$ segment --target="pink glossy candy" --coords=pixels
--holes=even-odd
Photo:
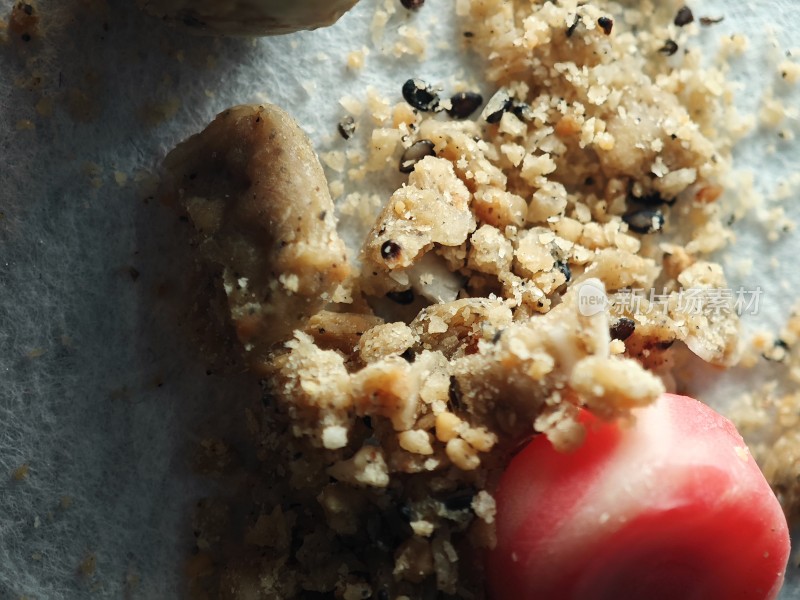
[[[666,394],[650,407],[638,411],[635,425],[627,428],[601,422],[587,413],[581,415],[588,431],[585,443],[573,453],[560,453],[542,436],[536,438],[513,459],[502,477],[496,494],[498,545],[487,557],[488,579],[491,600],[768,600],[776,597],[781,586],[790,548],[788,528],[781,507],[732,423],[693,398]]]

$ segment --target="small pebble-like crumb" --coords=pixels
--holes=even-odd
[[[85,578],[89,579],[95,574],[97,565],[97,559],[95,553],[89,553],[80,563],[78,569],[79,573]]]
[[[476,515],[487,523],[493,523],[496,515],[496,504],[494,498],[489,493],[482,489],[474,498],[471,505]]]
[[[361,49],[349,52],[347,56],[347,66],[351,71],[358,72],[362,70],[364,66],[370,49],[363,47]]]
[[[24,463],[12,471],[11,475],[13,480],[18,481],[22,481],[28,478],[30,471],[30,467],[28,463]]]
[[[329,426],[323,429],[322,438],[323,445],[326,449],[333,450],[342,448],[346,446],[348,438],[346,428],[341,426]]]

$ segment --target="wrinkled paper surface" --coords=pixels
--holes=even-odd
[[[468,79],[488,97],[493,90],[480,78],[479,59],[466,53],[450,0],[430,0],[416,15],[396,4],[381,44],[393,49],[400,24],[427,32],[427,58],[383,56],[375,48],[369,29],[378,1],[364,0],[333,28],[259,40],[197,38],[139,14],[132,0],[39,0],[38,9],[46,15],[44,41],[21,52],[15,44],[0,49],[0,501],[0,599],[177,598],[180,594],[183,564],[192,544],[189,511],[210,483],[190,474],[190,449],[205,431],[242,420],[242,403],[259,397],[258,384],[247,377],[210,375],[177,326],[185,310],[175,301],[177,282],[190,265],[175,214],[152,198],[151,174],[174,143],[199,130],[219,112],[231,104],[272,101],[290,110],[322,151],[347,148],[336,132],[336,123],[346,113],[337,102],[344,93],[363,98],[367,86],[396,103],[404,80],[417,76],[448,89],[456,79]],[[696,15],[725,16],[725,22],[704,30],[699,39],[712,51],[719,37],[739,31],[750,35],[750,50],[732,65],[742,107],[754,110],[767,84],[786,95],[776,71],[768,26],[780,44],[779,54],[797,44],[800,16],[791,0],[758,3],[718,1],[692,4]],[[794,233],[770,243],[752,218],[734,225],[739,239],[724,254],[732,287],[762,288],[760,313],[745,320],[746,329],[779,327],[799,293],[798,238]],[[737,168],[754,170],[757,189],[766,194],[799,167],[799,143],[780,141],[773,130],[748,136],[737,153]],[[752,384],[751,375],[700,368],[691,388],[724,410],[728,391]],[[34,105],[44,96],[72,97],[72,117],[59,100],[51,117],[38,117]],[[346,55],[363,47],[371,48],[361,74],[346,70]],[[403,178],[390,174],[372,186],[385,198]],[[800,218],[800,198],[796,194],[782,204],[791,216]],[[739,268],[743,257],[754,261],[749,275]],[[10,474],[27,464],[27,476],[18,481]],[[800,598],[788,585],[781,598]],[[35,72],[41,81],[26,82],[19,80]],[[6,15],[12,1],[0,0]],[[785,125],[799,135],[796,121]]]

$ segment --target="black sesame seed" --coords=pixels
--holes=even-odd
[[[391,240],[388,240],[382,244],[380,252],[383,259],[387,260],[391,260],[397,257],[400,253],[402,249],[397,243]]]
[[[573,23],[567,28],[566,32],[566,36],[569,38],[573,35],[577,27],[581,20],[580,16],[576,14]]]
[[[502,87],[491,97],[483,111],[482,116],[486,122],[494,124],[500,121],[503,114],[513,107],[513,102],[507,90]]]
[[[415,355],[411,349],[409,349],[411,348],[407,349],[400,355],[406,362],[410,363],[414,363],[415,359]]]
[[[682,6],[678,11],[674,19],[674,24],[677,26],[682,27],[694,21],[694,16],[691,10],[688,6]]]
[[[474,92],[461,92],[454,94],[451,98],[451,108],[447,110],[448,115],[457,119],[466,119],[478,109],[483,102],[483,98],[481,94]]]
[[[23,42],[28,42],[32,39],[30,35],[31,34],[25,33],[21,35],[21,38]]]
[[[635,321],[627,317],[621,317],[611,325],[609,333],[612,339],[617,340],[621,340],[623,341],[630,337],[635,331]]]
[[[356,124],[354,118],[348,115],[342,118],[338,124],[338,131],[344,140],[350,139],[355,132],[356,128]]]
[[[416,10],[423,6],[425,0],[400,0],[403,7],[409,10]]]
[[[634,202],[649,206],[656,206],[664,204],[672,206],[676,202],[677,198],[666,199],[657,191],[652,191],[640,196],[636,196],[631,193],[628,194],[627,200],[630,202]]]
[[[451,375],[449,385],[449,391],[448,389],[450,407],[455,410],[459,410],[461,407],[461,400],[462,396],[461,392],[460,387],[456,378]]]
[[[675,41],[670,39],[666,41],[662,47],[657,51],[668,56],[674,55],[678,50],[678,45]]]
[[[709,17],[701,17],[699,20],[701,25],[706,27],[722,22],[724,19],[724,17],[713,18]]]
[[[424,112],[432,111],[437,109],[439,105],[439,98],[437,92],[430,85],[419,79],[408,79],[402,87],[402,94],[404,99],[413,107]]]
[[[474,33],[470,31],[466,31],[462,33],[465,38],[470,38],[474,37]]]
[[[782,339],[778,338],[773,343],[773,347],[762,353],[762,357],[771,362],[782,362],[786,360],[789,355],[789,345]]]
[[[566,261],[557,261],[555,266],[564,276],[568,283],[571,279],[571,269]]]
[[[410,173],[414,170],[415,166],[419,161],[428,156],[435,156],[434,143],[430,140],[419,140],[406,149],[401,156],[399,164],[399,169],[401,173]]]
[[[510,112],[511,112],[520,119],[524,121],[531,121],[534,119],[534,115],[533,111],[527,103],[517,100],[513,100],[511,105],[509,108]]]
[[[414,515],[414,511],[412,507],[407,504],[401,505],[398,511],[401,516],[406,522],[410,522]]]
[[[467,489],[459,490],[444,500],[443,503],[448,510],[455,511],[467,510],[471,508],[472,501],[476,493],[475,488],[465,488]]]
[[[408,290],[389,292],[386,295],[387,298],[398,304],[403,305],[407,305],[413,303],[415,299],[414,293],[412,289],[408,289]]]
[[[485,120],[489,123],[492,124],[498,123],[501,119],[503,114],[506,112],[505,108],[494,112],[488,115]]]
[[[606,36],[611,34],[614,22],[610,17],[600,17],[597,21],[598,25],[603,31]]]
[[[664,224],[664,217],[660,210],[648,209],[641,209],[622,216],[623,221],[626,222],[631,230],[637,233],[644,234],[649,234],[661,231]]]

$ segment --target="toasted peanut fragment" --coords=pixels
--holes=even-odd
[[[380,488],[386,487],[389,482],[389,472],[382,449],[372,446],[364,446],[356,452],[352,458],[337,462],[328,469],[328,474],[338,480],[356,486],[366,486]]]
[[[489,431],[484,427],[479,427],[475,428],[467,428],[462,432],[461,437],[467,442],[476,450],[480,452],[490,452],[498,440],[497,435]]]
[[[419,135],[421,139],[429,139],[434,142],[437,156],[447,159],[453,163],[457,174],[473,191],[475,185],[484,185],[504,189],[507,181],[506,174],[491,161],[497,159],[497,155],[492,152],[493,148],[476,139],[480,132],[478,125],[475,121],[450,121],[424,120],[420,125]]]
[[[400,447],[409,452],[424,455],[429,455],[433,454],[433,449],[431,444],[430,435],[426,432],[418,429],[401,432],[398,436],[398,440]]]
[[[535,223],[545,222],[549,219],[563,214],[567,206],[567,192],[563,185],[557,182],[547,180],[540,182],[539,189],[533,194],[531,202],[527,209],[527,213],[526,217],[528,222]]]
[[[397,322],[376,326],[365,332],[359,342],[359,350],[361,359],[367,363],[375,362],[387,356],[394,354],[401,354],[410,348],[414,344],[415,338],[413,331],[402,322]]]
[[[522,276],[531,277],[541,272],[548,271],[554,267],[555,261],[547,244],[542,243],[541,233],[534,229],[524,231],[520,236],[515,253],[517,269],[515,269],[518,274]]]
[[[480,464],[480,458],[476,450],[467,442],[460,438],[454,438],[447,442],[446,447],[446,452],[449,459],[459,468],[465,471],[475,470]]]
[[[373,315],[349,313],[339,313],[323,310],[310,318],[306,324],[305,331],[314,338],[317,345],[325,349],[335,349],[347,356],[356,353],[363,335],[373,328],[383,324],[383,319]]]
[[[684,290],[680,303],[674,301],[670,315],[673,319],[682,321],[685,325],[680,331],[686,337],[682,337],[689,349],[704,360],[713,364],[729,366],[735,363],[738,358],[738,348],[740,336],[740,326],[735,304],[736,299],[729,288],[721,267],[716,264],[698,260],[679,274],[677,278]],[[691,301],[691,294],[697,295],[699,302],[695,303]]]
[[[435,424],[436,436],[439,441],[444,442],[448,442],[458,436],[460,430],[463,426],[463,421],[457,416],[450,412],[443,412],[436,416]]]
[[[297,435],[308,435],[325,443],[326,439],[330,441],[336,431],[325,431],[331,427],[347,423],[347,412],[352,404],[352,383],[341,354],[332,350],[323,350],[316,346],[312,338],[306,334],[298,331],[295,338],[287,343],[289,351],[275,358],[272,367],[274,372],[270,380],[271,393],[291,410],[296,420],[293,432]]]
[[[377,415],[389,418],[397,431],[408,430],[413,426],[418,406],[419,383],[412,373],[413,367],[401,358],[395,356],[367,366],[354,376],[354,389],[356,410],[359,415]]]
[[[514,254],[512,243],[496,228],[490,225],[482,225],[473,234],[470,239],[471,244],[468,261],[469,268],[488,274],[497,274],[501,272],[510,270]]]
[[[501,228],[511,225],[518,227],[524,225],[527,208],[527,204],[523,198],[515,194],[491,187],[481,187],[475,193],[473,209],[479,221]]]
[[[485,298],[470,298],[447,303],[432,305],[422,310],[410,325],[418,339],[420,348],[438,350],[449,356],[476,353],[479,340],[490,340],[501,330],[511,324],[512,318],[511,311],[502,301]]]
[[[429,156],[418,162],[410,176],[408,185],[396,191],[385,206],[368,236],[362,252],[365,274],[376,273],[376,277],[365,277],[365,289],[373,293],[380,293],[369,287],[378,275],[383,275],[388,271],[409,268],[437,243],[443,246],[460,246],[475,228],[475,218],[469,209],[470,193],[461,180],[456,177],[452,164],[446,160]]]
[[[589,356],[578,362],[570,377],[570,385],[585,401],[587,408],[605,419],[610,419],[627,413],[632,409],[649,404],[665,391],[663,382],[632,359],[609,357]]]
[[[654,260],[614,248],[608,248],[597,251],[594,257],[594,261],[590,266],[575,282],[582,281],[589,278],[597,278],[602,280],[608,290],[619,290],[625,288],[636,288],[651,289],[660,270]]]
[[[337,234],[333,206],[322,169],[308,138],[286,112],[272,105],[234,107],[223,112],[203,131],[177,146],[166,158],[165,165],[170,177],[169,196],[185,210],[197,229],[203,259],[219,271],[239,340],[257,359],[276,344],[287,339],[329,301],[350,270],[344,244]]]

